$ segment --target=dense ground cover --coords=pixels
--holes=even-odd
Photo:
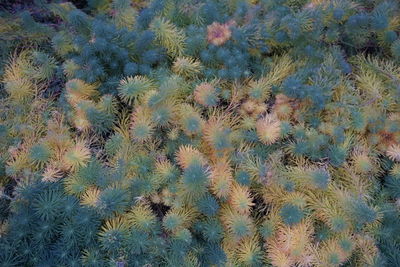
[[[0,266],[210,266],[400,266],[400,14],[398,1],[368,0],[156,0],[150,1],[126,0],[36,1],[6,1],[0,5],[0,170]]]

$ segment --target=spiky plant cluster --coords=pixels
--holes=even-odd
[[[159,18],[155,17],[150,25],[150,29],[155,33],[157,42],[159,43],[166,49],[169,56],[173,57],[182,55],[184,48],[185,41],[185,37],[184,33],[176,28],[177,27],[165,18]]]
[[[4,88],[11,99],[17,102],[29,102],[40,90],[44,88],[44,82],[53,76],[56,66],[55,59],[48,55],[42,52],[31,50],[25,50],[18,55],[10,58],[10,63],[6,66],[3,81]]]
[[[400,125],[399,4],[395,1],[338,0],[202,1],[190,0],[112,1],[88,1],[85,8],[74,6],[71,2],[55,3],[36,2],[39,12],[0,16],[0,39],[5,41],[6,50],[17,48],[1,66],[0,126],[0,263],[6,266],[275,266],[398,266],[400,261]],[[27,42],[34,35],[38,41]]]
[[[51,26],[36,22],[31,14],[22,8],[16,10],[12,10],[6,7],[10,4],[4,3],[0,12],[0,40],[1,38],[0,48],[2,52],[0,56],[0,75],[4,75],[4,67],[5,67],[10,55],[19,47],[25,44],[29,44],[33,46],[37,46],[45,44],[47,40],[54,35],[54,31]],[[47,11],[43,11],[43,13],[48,13]]]

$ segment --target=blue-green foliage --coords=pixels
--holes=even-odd
[[[396,177],[396,176],[391,175],[386,177],[385,182],[387,189],[389,193],[392,198],[396,199],[400,198],[400,177]]]
[[[19,266],[23,263],[29,265],[37,265],[45,262],[49,265],[66,264],[70,265],[73,262],[79,262],[79,251],[85,248],[96,245],[97,233],[99,231],[100,221],[95,212],[80,206],[76,198],[64,194],[62,187],[59,183],[52,183],[34,182],[24,186],[30,188],[19,188],[20,194],[17,201],[14,202],[12,209],[14,215],[10,220],[10,230],[8,235],[1,238],[4,245],[12,245],[12,249],[7,251],[2,251],[2,257],[9,257],[9,261],[2,261],[2,263],[8,262],[12,266]]]
[[[362,200],[356,199],[351,203],[350,212],[351,216],[354,218],[357,227],[360,227],[366,223],[373,221],[374,221],[377,215],[377,212],[372,208],[364,201]]]
[[[322,189],[326,189],[328,185],[330,178],[330,177],[329,173],[325,170],[318,169],[318,170],[313,171],[312,176],[312,183],[318,188]]]
[[[49,149],[44,146],[40,144],[36,144],[38,145],[34,145],[30,150],[29,156],[32,161],[37,162],[45,162],[49,159],[51,151],[50,153]]]
[[[55,33],[50,26],[37,22],[28,11],[14,10],[11,12],[2,7],[0,14],[0,23],[4,25],[9,24],[9,27],[5,27],[0,30],[0,48],[2,52],[0,56],[0,75],[3,75],[3,69],[9,57],[17,47],[25,43],[29,43],[38,45],[42,44]]]
[[[305,0],[218,1],[176,0],[131,1],[127,0],[89,0],[85,9],[77,9],[70,3],[43,5],[43,15],[23,12],[14,16],[2,11],[0,24],[7,20],[11,27],[0,28],[1,61],[16,48],[39,43],[45,52],[34,52],[31,59],[34,71],[19,67],[28,78],[39,67],[49,67],[34,90],[36,108],[45,115],[43,122],[27,123],[29,105],[17,105],[1,100],[0,144],[0,182],[2,189],[0,201],[0,266],[157,266],[226,266],[227,258],[221,243],[238,241],[238,249],[248,237],[268,255],[264,242],[283,224],[294,227],[313,212],[308,199],[323,197],[328,189],[327,201],[333,201],[336,190],[345,196],[343,208],[321,216],[328,221],[313,220],[315,248],[332,238],[337,238],[341,249],[353,255],[344,264],[335,253],[327,260],[336,265],[355,266],[360,253],[353,251],[354,241],[340,235],[351,230],[351,238],[372,238],[380,251],[373,261],[373,266],[400,266],[399,214],[400,179],[393,169],[398,163],[384,153],[389,145],[399,143],[398,104],[398,64],[400,60],[400,42],[398,28],[398,3],[394,1],[342,0],[313,4]],[[233,210],[232,217],[224,218],[235,196],[215,196],[209,188],[215,180],[210,171],[220,157],[228,158],[233,175],[233,182],[250,191],[250,213]],[[159,16],[185,35],[181,54],[172,57],[151,24]],[[140,144],[132,140],[129,129],[132,124],[126,115],[143,103],[152,127],[142,127],[152,135],[150,141]],[[301,186],[281,175],[285,165],[299,162],[322,167],[309,172],[310,194],[297,194]],[[62,91],[64,79],[80,79],[97,87],[102,98],[82,96],[76,107]],[[67,169],[63,161],[64,150],[73,145],[73,138],[90,140],[91,158],[81,160],[81,166],[75,170]],[[181,104],[193,104],[192,90],[201,82],[214,80],[218,85],[217,94],[211,94],[199,111],[182,115]],[[257,122],[265,114],[279,112],[280,140],[270,145],[261,144]],[[128,88],[135,101],[125,104],[117,93],[121,78],[139,75],[154,82],[154,91]],[[376,168],[361,177],[353,167],[352,148],[360,144],[372,144],[368,155]],[[192,145],[206,158],[205,162],[195,160],[182,169],[178,168],[176,151],[183,145]],[[282,54],[293,62],[294,67],[282,67],[283,78],[260,80],[267,85],[254,90],[247,88],[247,81],[280,74],[271,72]],[[369,100],[375,92],[358,88],[358,71],[376,67],[372,71],[383,83],[370,82],[381,95]],[[228,25],[229,39],[216,46],[207,39],[208,27],[214,23]],[[377,66],[381,63],[358,66],[351,61],[362,53],[392,60],[393,65]],[[285,201],[275,206],[273,193],[264,197],[270,187],[291,197],[304,196],[306,205]],[[224,126],[213,131],[212,140],[205,140],[206,120],[221,111]],[[134,219],[151,220],[144,231],[124,216],[143,203],[147,210]],[[172,67],[178,57],[194,60],[193,66],[177,66],[195,74],[193,81]],[[58,111],[65,112],[69,122],[56,121],[69,129],[53,126],[47,133],[44,129]],[[67,124],[80,115],[90,123],[90,131],[76,129]],[[118,5],[134,9],[125,28],[117,22],[121,15]],[[257,102],[249,104],[262,110],[251,114],[241,106],[247,97]],[[165,161],[174,166],[165,173],[158,173],[157,164]],[[272,201],[272,210],[278,207],[276,221],[268,219],[270,206],[265,201]],[[290,98],[279,111],[277,93]],[[55,171],[53,182],[44,182],[44,172]],[[256,251],[254,266],[262,266],[259,260],[265,256]],[[39,24],[46,16],[57,25]],[[351,169],[351,181],[340,173]],[[371,191],[358,192],[358,183]],[[111,227],[107,223],[117,218],[122,220]],[[42,99],[51,99],[49,107],[42,104]],[[369,104],[378,106],[370,115]],[[80,108],[83,114],[74,113],[73,108]],[[87,193],[93,198],[85,204]],[[369,138],[357,138],[360,132]]]
[[[249,186],[251,181],[250,178],[251,178],[249,173],[243,170],[238,170],[235,175],[235,179],[239,184],[248,186],[248,184]]]
[[[114,119],[114,118],[113,114],[112,114],[105,112],[93,107],[89,107],[84,110],[84,111],[90,124],[95,132],[101,134],[108,132],[109,132],[113,125]]]
[[[340,76],[339,75],[343,70],[339,63],[335,62],[337,66],[330,64],[333,63],[324,61],[317,65],[313,64],[307,65],[294,74],[285,79],[285,80],[282,84],[282,91],[287,95],[291,97],[311,100],[312,104],[311,110],[317,111],[322,110],[330,99],[332,93],[332,89],[339,83]],[[335,60],[339,61],[343,60],[340,53]]]
[[[223,233],[223,229],[222,226],[218,220],[214,218],[215,219],[207,219],[209,220],[203,222],[199,222],[197,227],[203,236],[204,239],[208,242],[213,242],[211,243],[219,242],[222,238]]]
[[[400,61],[400,39],[398,39],[392,43],[391,47],[391,51],[393,55],[396,59],[398,61]]]
[[[216,215],[219,209],[219,205],[217,200],[210,194],[207,194],[201,198],[197,203],[197,207],[200,212],[207,216],[212,216]]]
[[[290,204],[286,204],[281,208],[280,212],[280,216],[282,217],[284,223],[290,226],[298,223],[302,220],[304,216],[304,212],[297,206]]]
[[[96,204],[96,207],[101,215],[108,217],[113,215],[113,213],[120,213],[124,211],[127,207],[129,202],[128,203],[129,197],[129,193],[125,190],[118,188],[113,187],[109,187],[104,190],[100,195],[98,200]]]
[[[123,76],[148,75],[154,66],[163,60],[164,54],[162,49],[153,43],[155,37],[153,32],[149,30],[129,30],[126,28],[118,28],[104,16],[90,17],[81,11],[77,10],[70,11],[66,26],[70,35],[57,35],[53,41],[54,43],[71,40],[73,47],[66,57],[72,60],[79,68],[74,71],[73,77],[81,79],[89,83],[102,82],[100,91],[104,93],[116,93],[115,88]]]
[[[322,158],[328,158],[331,164],[336,167],[341,166],[346,159],[347,155],[347,150],[343,147],[339,145],[344,142],[343,129],[341,128],[335,128],[332,136],[327,135],[319,132],[314,129],[308,130],[302,128],[298,128],[294,130],[294,142],[292,145],[292,153],[295,155],[308,157],[312,160],[318,160]]]
[[[183,185],[189,192],[196,193],[205,191],[208,180],[208,174],[205,168],[205,167],[198,163],[191,163],[183,172],[182,179]]]

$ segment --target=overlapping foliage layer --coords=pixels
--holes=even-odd
[[[396,0],[222,0],[218,1],[176,0],[89,0],[86,7],[79,9],[69,2],[37,1],[18,12],[1,12],[0,33],[2,51],[0,115],[0,173],[1,193],[0,266],[377,266],[400,267],[400,13]]]

